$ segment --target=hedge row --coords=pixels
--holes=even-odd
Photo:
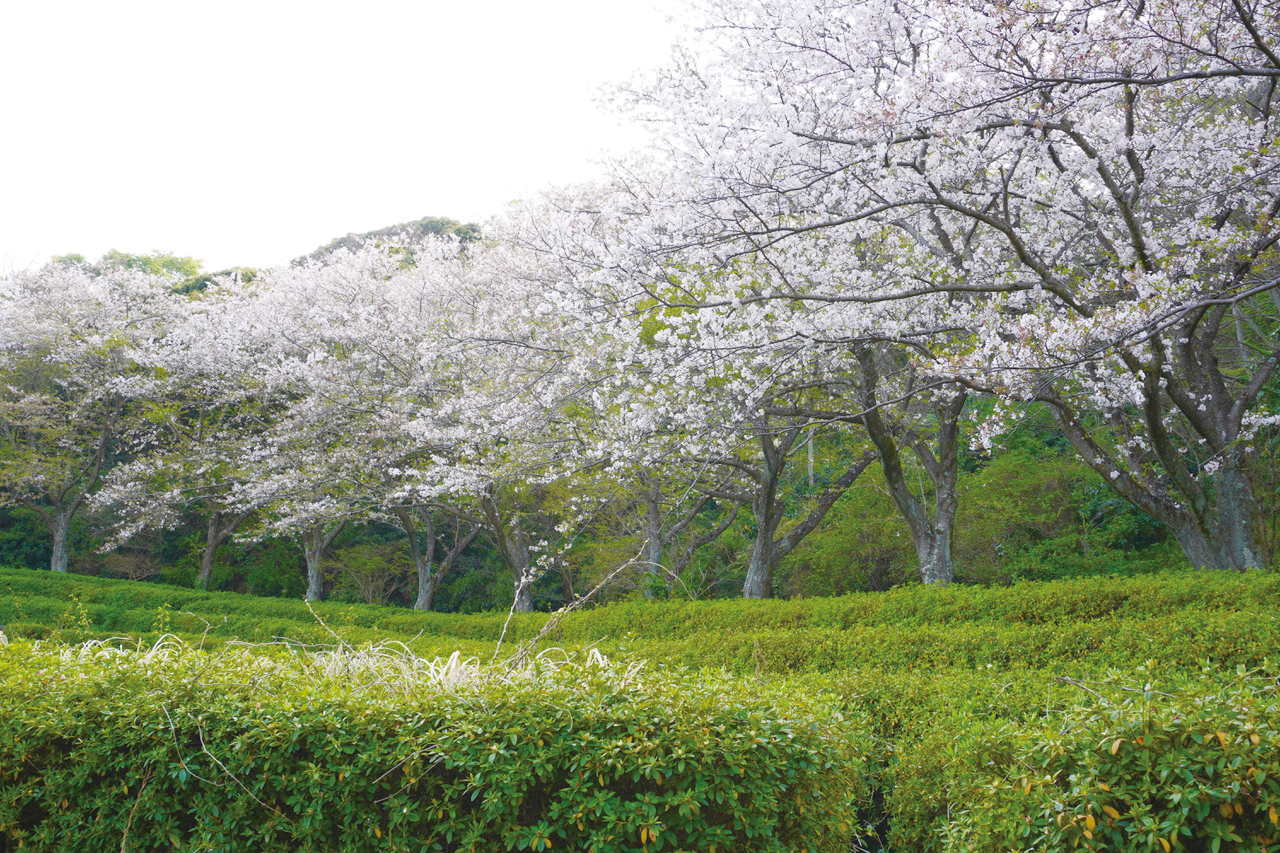
[[[60,649],[20,642],[0,648],[0,848],[29,850],[420,851],[580,850],[585,851],[832,851],[848,849],[857,799],[866,795],[866,760],[855,733],[826,703],[701,676],[656,676],[642,666],[616,667],[602,660],[551,666],[544,660],[520,672],[494,673],[459,664],[425,665],[412,657],[370,653],[306,654],[225,648],[210,654],[171,642],[131,653],[96,643]]]
[[[1280,703],[1276,689],[1276,669],[1224,678],[1215,673],[1115,676],[1101,683],[1081,685],[1086,691],[1075,706],[1061,712],[1045,712],[1041,718],[988,726],[962,719],[942,728],[903,761],[913,769],[897,773],[895,796],[904,802],[937,802],[937,791],[945,792],[949,820],[942,826],[899,821],[891,841],[895,849],[961,851],[1055,851],[1071,849],[1110,851],[1280,851]]]
[[[723,668],[735,674],[763,675],[869,669],[881,672],[959,668],[1007,670],[1054,669],[1082,672],[1132,666],[1137,660],[1196,667],[1206,662],[1227,668],[1259,666],[1270,649],[1280,648],[1280,607],[1243,603],[1237,609],[1188,607],[1158,616],[1097,619],[1069,623],[975,622],[881,626],[762,628],[753,631],[727,630],[655,638],[649,631],[600,640],[602,651],[692,668]],[[41,597],[0,599],[0,620],[15,610],[23,621],[10,622],[11,635],[72,641],[125,635],[149,641],[171,632],[196,640],[214,614],[179,613],[163,605],[151,611],[119,610],[99,598],[87,601]],[[489,639],[428,633],[417,636],[364,626],[341,609],[318,610],[330,621],[322,625],[302,606],[306,622],[233,612],[214,625],[204,643],[214,646],[233,637],[249,642],[267,642],[280,637],[307,644],[333,644],[335,632],[351,645],[397,639],[422,656],[447,655],[454,651],[487,660],[495,655],[495,644]],[[542,645],[582,646],[600,638],[577,630],[549,634]],[[653,604],[655,616],[680,607],[676,604]],[[595,614],[572,614],[564,623]],[[514,638],[503,647],[504,653],[514,649]],[[244,599],[248,606],[264,602],[260,599]]]
[[[950,587],[935,589],[913,586],[882,593],[787,601],[631,602],[580,611],[559,622],[551,639],[563,643],[592,642],[603,638],[672,639],[764,631],[949,627],[964,625],[1076,626],[1086,623],[1166,617],[1181,613],[1220,612],[1280,607],[1280,574],[1187,571],[1122,579],[1102,578],[1020,584],[1007,588]],[[188,590],[161,585],[61,575],[29,570],[0,569],[0,623],[49,624],[75,595],[93,615],[94,624],[117,632],[140,633],[151,629],[157,609],[167,604],[174,613],[194,612],[210,624],[212,638],[270,639],[260,634],[271,629],[283,635],[315,622],[303,602]],[[320,603],[314,607],[330,623],[399,637],[432,636],[494,642],[505,632],[509,640],[526,640],[546,625],[546,614],[525,614],[509,619],[506,613],[469,615],[423,613],[387,607]]]
[[[1259,666],[1270,651],[1280,647],[1280,622],[1271,608],[1253,608],[1239,611],[1188,611],[1160,618],[1095,621],[1068,625],[984,624],[882,628],[763,630],[752,633],[711,633],[690,638],[605,640],[594,645],[603,651],[693,669],[721,669],[736,675],[777,675],[840,671],[933,671],[938,669],[1099,671],[1143,660],[1192,667],[1207,663],[1229,668]],[[42,599],[25,607],[61,627],[50,628],[43,622],[10,624],[13,636],[69,642],[127,636],[148,644],[171,632],[192,643],[214,648],[230,638],[202,638],[199,618],[186,614],[155,613],[148,631],[131,630],[99,612],[96,606]],[[490,641],[427,634],[416,638],[357,626],[261,622],[241,617],[232,624],[232,635],[253,643],[269,643],[275,638],[317,647],[337,645],[336,636],[351,645],[385,642],[391,636],[422,656],[446,656],[455,651],[483,660],[500,659],[516,650],[516,643],[506,643],[499,649]],[[581,648],[587,644],[562,642],[564,648]]]
[[[1083,679],[1042,671],[1006,673],[964,671],[832,674],[790,679],[791,685],[835,694],[846,718],[864,721],[865,742],[873,745],[869,770],[872,799],[860,798],[859,824],[877,828],[878,842],[863,847],[905,853],[1008,851],[1280,851],[1280,669],[1270,663],[1254,671],[1145,666]]]
[[[762,630],[752,633],[712,633],[688,639],[634,641],[600,646],[650,660],[660,660],[692,667],[721,667],[737,674],[777,674],[847,670],[896,671],[958,668],[1007,670],[1012,669],[1102,670],[1148,660],[1191,667],[1207,662],[1226,667],[1257,666],[1280,645],[1280,621],[1274,608],[1253,608],[1237,611],[1185,611],[1176,615],[1142,619],[1116,619],[1063,625],[995,624],[966,624],[951,626],[858,627],[845,630],[826,629]]]
[[[1038,671],[847,672],[730,684],[720,677],[607,665],[538,666],[498,678],[464,666],[425,666],[409,657],[225,649],[210,655],[170,646],[132,654],[91,646],[57,652],[22,643],[0,651],[0,848],[129,849],[452,850],[838,850],[854,836],[860,849],[903,852],[1091,849],[1113,851],[1280,850],[1280,709],[1276,667],[1234,672],[1158,667],[1085,679]]]
[[[621,636],[628,633],[636,637],[683,637],[765,630],[828,629],[942,627],[970,624],[1063,625],[1117,619],[1142,619],[1185,611],[1229,611],[1259,607],[1280,607],[1280,573],[1181,571],[1130,578],[1091,578],[1045,582],[1019,583],[1009,587],[974,587],[955,585],[937,588],[912,585],[881,593],[863,593],[837,597],[763,601],[721,600],[702,602],[631,602],[615,604],[574,615],[563,623],[559,633],[566,640]]]

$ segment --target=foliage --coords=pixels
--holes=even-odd
[[[53,257],[50,263],[54,265],[67,265],[84,267],[100,273],[113,267],[136,270],[150,275],[161,276],[177,280],[190,279],[199,275],[201,271],[201,262],[188,256],[178,256],[173,253],[156,250],[149,254],[133,254],[112,249],[107,252],[95,263],[89,263],[83,255],[76,253]]]
[[[855,484],[833,507],[823,525],[807,538],[787,565],[783,575],[787,593],[798,596],[835,595],[858,591],[882,591],[914,580],[915,560],[908,531],[877,478],[879,470],[869,470],[861,482]]]
[[[170,641],[131,652],[96,644],[60,649],[14,644],[0,651],[0,838],[28,850],[101,849],[106,847],[331,850],[595,850],[599,853],[674,850],[837,851],[847,845],[864,762],[852,733],[830,708],[798,694],[738,687],[707,676],[684,676],[611,663],[597,655],[560,664],[544,657],[523,670],[482,670],[458,660],[428,662],[381,648],[303,655],[239,650],[205,654]]]
[[[1092,814],[1098,849],[1161,850],[1137,818],[1154,820],[1172,849],[1209,850],[1213,834],[1234,830],[1241,850],[1267,836],[1276,755],[1277,703],[1268,658],[1280,644],[1280,574],[1181,572],[982,587],[903,587],[884,593],[779,601],[628,601],[569,613],[552,625],[543,614],[441,614],[336,602],[315,604],[12,569],[0,573],[0,617],[19,652],[0,668],[34,655],[66,656],[45,668],[45,680],[22,689],[50,714],[60,690],[78,691],[84,703],[57,706],[80,726],[109,716],[119,722],[120,756],[164,753],[170,773],[193,772],[214,783],[200,786],[201,808],[256,815],[256,806],[213,760],[215,756],[260,799],[282,807],[272,832],[292,832],[311,801],[288,799],[327,778],[324,797],[378,817],[384,840],[406,829],[368,800],[395,793],[407,780],[385,789],[376,777],[405,757],[358,738],[403,743],[407,725],[372,709],[389,693],[435,710],[439,696],[420,689],[427,672],[453,671],[456,683],[479,677],[482,667],[434,664],[388,649],[394,638],[422,655],[493,657],[499,636],[512,643],[537,637],[577,655],[592,647],[615,659],[663,661],[662,668],[619,669],[648,699],[589,693],[596,681],[578,668],[521,693],[505,683],[452,694],[459,733],[449,752],[486,766],[490,746],[502,745],[494,761],[514,786],[530,784],[520,807],[508,801],[454,809],[439,790],[411,789],[436,800],[451,820],[498,813],[473,809],[516,809],[517,819],[496,818],[498,826],[535,826],[527,812],[555,801],[540,785],[564,769],[565,789],[604,798],[599,781],[587,792],[580,773],[583,744],[564,722],[609,748],[615,771],[630,749],[610,733],[608,709],[635,708],[648,721],[633,741],[672,745],[656,762],[690,760],[689,743],[734,751],[727,741],[708,742],[698,723],[704,688],[709,709],[760,700],[790,714],[811,695],[838,709],[827,734],[850,749],[856,771],[844,779],[849,830],[862,850],[1064,850]],[[100,644],[92,654],[24,643],[35,635],[70,642],[128,634],[151,643],[174,631],[216,652],[173,651],[174,694],[155,693],[172,722],[139,694],[133,698],[150,716],[91,715],[92,701],[108,709],[118,686],[76,674],[124,658]],[[90,797],[138,796],[146,768],[131,765],[114,776],[74,777]],[[637,805],[635,783],[622,798],[616,825],[661,814],[663,800]],[[287,730],[298,768],[270,752],[286,740],[253,728],[260,713]],[[349,792],[320,759],[340,751],[338,771],[361,782]],[[131,727],[138,719],[164,737],[147,741]],[[309,820],[337,832],[346,831],[319,810]],[[383,646],[353,655],[349,646],[371,641]],[[284,715],[269,693],[292,703]],[[731,849],[758,849],[753,838]],[[256,654],[253,679],[242,674]],[[1089,780],[1106,782],[1105,798]]]
[[[1280,640],[1275,601],[1280,597],[1280,575],[1231,576],[1184,571],[1124,578],[1093,578],[1047,583],[1021,583],[1008,588],[900,588],[887,593],[760,603],[741,601],[630,601],[574,612],[558,621],[548,641],[575,648],[598,644],[607,651],[624,648],[649,659],[694,667],[710,666],[747,674],[871,669],[884,672],[935,667],[1051,668],[1063,664],[1106,668],[1148,658],[1191,667],[1208,658],[1220,664],[1256,666]],[[443,614],[356,604],[302,602],[45,573],[0,569],[0,622],[54,626],[73,595],[88,610],[95,636],[149,635],[157,607],[168,604],[175,614],[174,631],[195,637],[208,630],[206,642],[268,641],[277,636],[310,642],[331,640],[317,624],[311,608],[355,643],[391,636],[424,651],[463,640],[491,653],[500,636],[513,643],[534,637],[549,623],[546,614]]]
[[[335,239],[311,253],[295,260],[295,264],[311,261],[318,261],[335,253],[339,250],[356,251],[367,243],[380,241],[397,242],[403,240],[413,241],[429,235],[439,237],[454,237],[463,245],[478,240],[480,236],[480,227],[474,223],[463,224],[449,218],[437,217],[425,217],[419,220],[394,225],[359,234],[351,233]]]
[[[1241,667],[1233,676],[1217,673],[1167,674],[1148,668],[1077,685],[1085,695],[1071,709],[1047,715],[1040,725],[974,727],[946,748],[942,762],[951,768],[953,801],[964,802],[966,807],[953,812],[943,850],[1081,850],[1135,851],[1280,849],[1280,704],[1274,665],[1251,672]]]
[[[407,582],[412,571],[408,558],[407,550],[402,543],[387,543],[367,542],[337,549],[324,565],[326,571],[334,576],[337,588],[330,592],[329,599],[337,601],[357,600],[369,604],[386,604]]]

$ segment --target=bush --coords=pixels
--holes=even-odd
[[[383,649],[322,655],[238,650],[206,654],[172,643],[130,653],[95,643],[59,650],[16,643],[0,651],[0,843],[29,850],[166,849],[265,850],[594,850],[598,853],[671,850],[836,851],[848,848],[856,798],[867,791],[857,738],[831,708],[794,692],[737,687],[722,679],[665,673],[595,660],[554,666],[543,660],[522,671],[497,673],[458,662],[432,663]]]
[[[1227,677],[1212,672],[1161,679],[1140,670],[1137,681],[1115,676],[1100,684],[1082,684],[1086,700],[1062,714],[1048,714],[1042,725],[974,730],[953,742],[942,759],[958,769],[953,776],[966,795],[954,801],[945,850],[1052,851],[1074,848],[1111,851],[1234,850],[1280,850],[1280,701],[1276,687],[1276,670],[1270,670]]]

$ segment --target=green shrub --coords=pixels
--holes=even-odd
[[[1198,619],[1202,611],[1280,610],[1280,574],[1187,572],[1127,578],[1093,578],[1044,583],[1020,583],[1008,588],[949,587],[936,589],[917,586],[837,598],[776,601],[628,602],[575,612],[560,622],[549,639],[552,643],[591,643],[602,639],[671,640],[751,633],[766,630],[877,628],[891,632],[916,627],[945,627],[966,624],[996,626],[1023,624],[1078,628],[1083,623],[1152,619]],[[52,626],[72,595],[78,597],[101,629],[127,633],[149,631],[154,610],[166,602],[175,611],[195,613],[211,625],[211,636],[229,638],[258,624],[314,626],[313,614],[302,601],[217,592],[209,593],[154,584],[53,574],[47,571],[0,569],[0,621],[45,621]],[[424,613],[393,607],[324,602],[313,606],[322,617],[343,626],[412,637],[421,634],[495,642],[505,632],[506,640],[519,641],[533,637],[547,624],[548,614],[458,614]],[[239,639],[269,639],[271,635],[241,635]]]
[[[1086,698],[1063,714],[1050,714],[1037,726],[975,728],[953,741],[941,758],[964,797],[953,797],[945,850],[1052,851],[1071,849],[1116,851],[1227,850],[1280,850],[1280,705],[1274,668],[1261,672],[1239,672],[1234,678],[1207,672],[1198,677],[1179,674],[1164,678],[1138,671],[1138,681],[1115,676],[1099,684],[1080,684]]]
[[[200,652],[172,643],[127,653],[101,644],[55,648],[16,643],[0,650],[0,844],[27,850],[184,849],[321,851],[414,850],[776,851],[836,851],[848,848],[857,798],[867,793],[860,740],[831,707],[799,693],[732,684],[721,679],[591,661],[553,666],[545,658],[518,672],[487,671],[453,661],[433,664],[383,650],[306,655],[276,649]]]

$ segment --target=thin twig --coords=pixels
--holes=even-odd
[[[519,645],[516,650],[504,663],[509,669],[518,666],[525,662],[540,640],[556,628],[569,613],[587,603],[597,593],[616,578],[623,571],[641,563],[648,563],[641,559],[644,552],[643,547],[636,556],[625,562],[603,579],[589,592],[551,614],[543,628],[534,638]],[[500,636],[498,647],[495,651],[495,660],[502,641]]]
[[[126,853],[127,845],[127,841],[133,820],[140,805],[142,795],[151,778],[153,767],[148,765],[146,774],[140,786],[133,806],[128,815],[123,831],[120,849],[120,853]]]
[[[330,628],[318,614],[313,609],[310,601],[304,601],[306,607],[320,625],[332,636],[339,642],[339,649],[345,648],[351,651],[355,650],[346,641]]]
[[[1070,684],[1085,690],[1096,696],[1100,699],[1104,698],[1084,685],[1089,684],[1108,685],[1116,689],[1121,691],[1146,694],[1149,693],[1167,698],[1172,698],[1172,694],[1166,693],[1152,689],[1142,688],[1127,687],[1103,681],[1082,681],[1063,676],[1057,676],[1054,680],[1061,682]]]
[[[181,753],[181,747],[177,737],[175,724],[174,724],[166,706],[161,705],[162,709],[170,725],[172,735],[179,762],[185,772],[203,782],[217,786],[221,785],[211,780],[205,779],[194,772],[186,762]]]
[[[209,751],[204,741],[202,729],[197,721],[197,730],[203,752],[228,776],[257,803],[265,809],[271,809],[268,805],[257,797],[233,774],[224,765],[213,753]]]

